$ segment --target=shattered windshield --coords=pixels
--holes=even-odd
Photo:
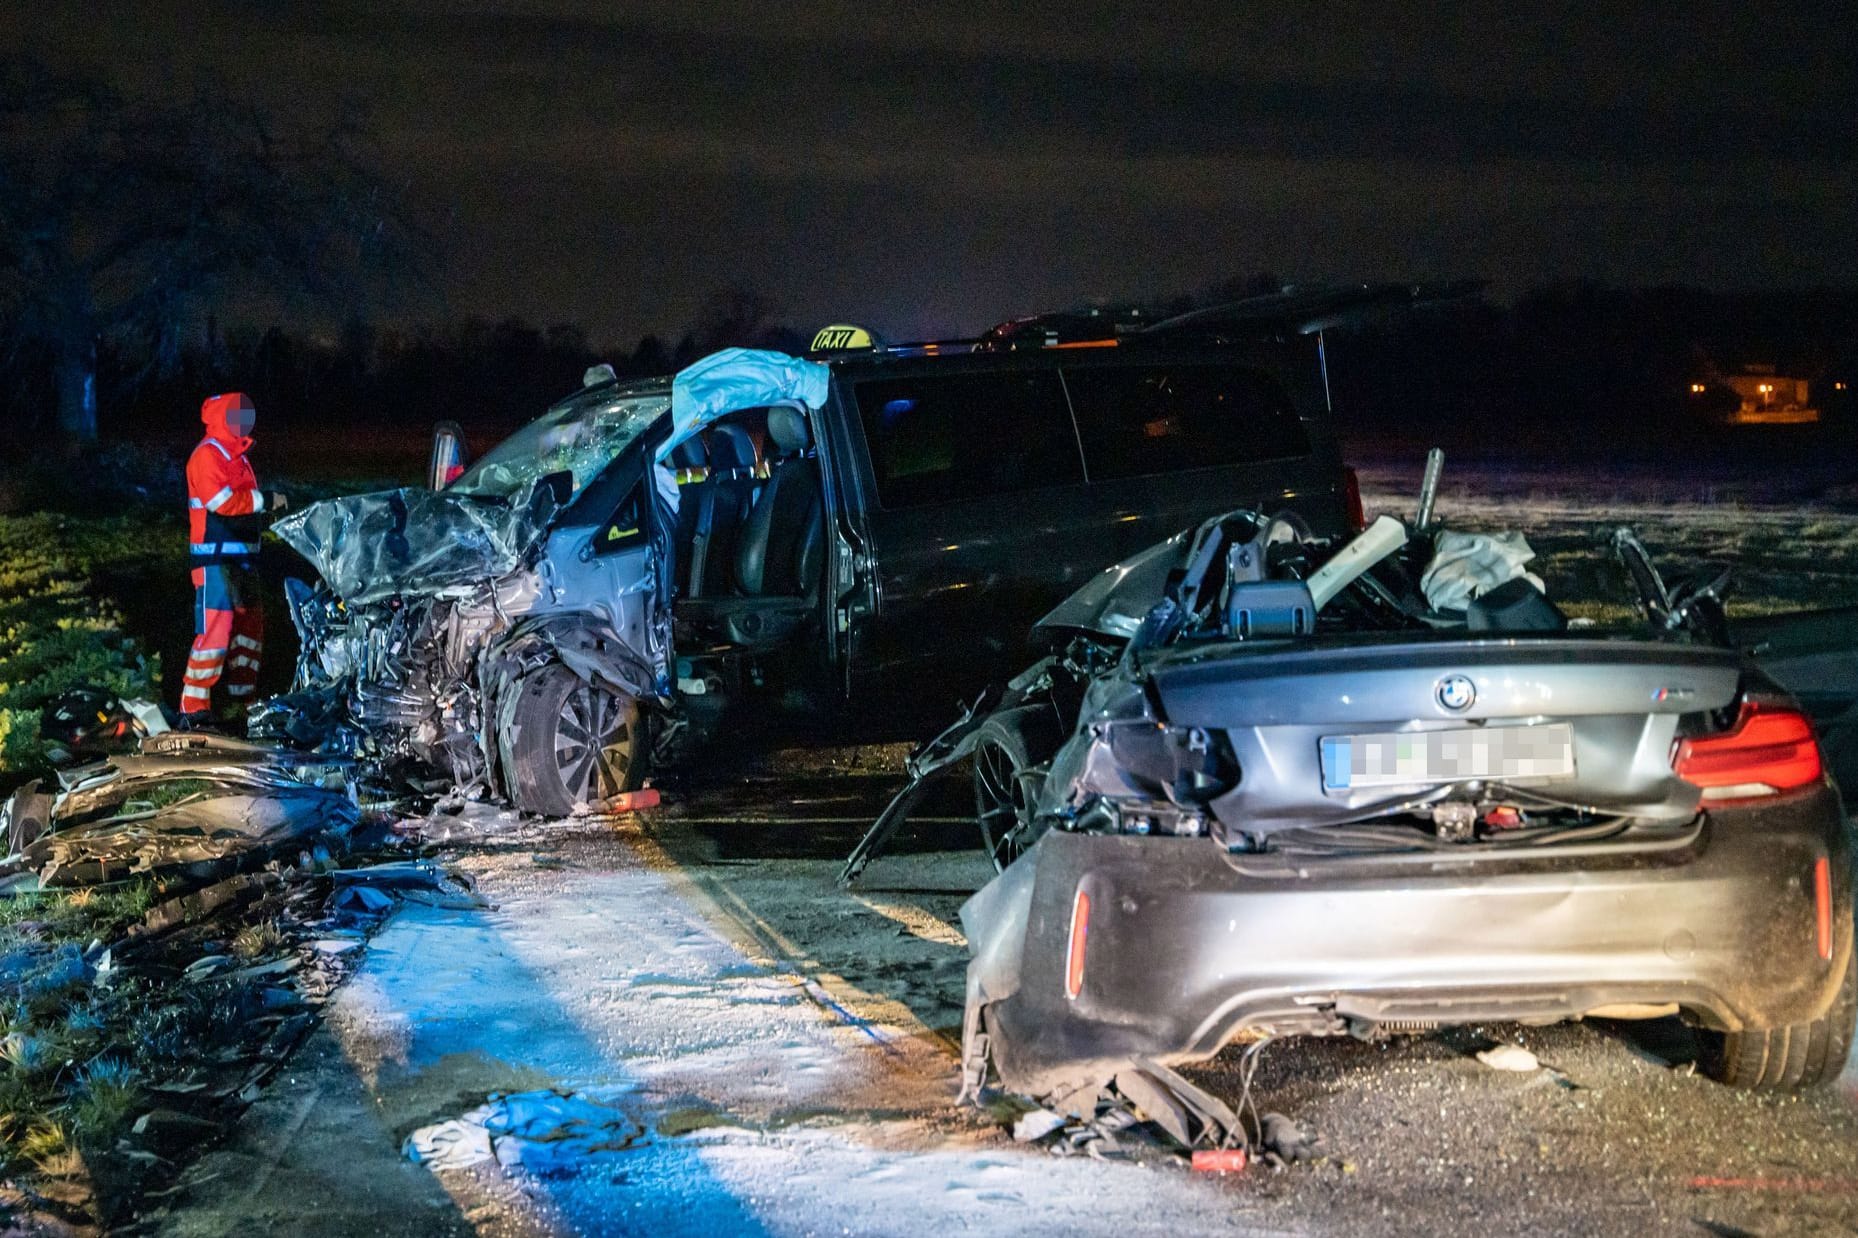
[[[593,398],[571,400],[551,410],[494,447],[447,488],[451,492],[486,498],[511,498],[540,477],[561,472],[572,474],[572,493],[578,493],[592,478],[671,407],[668,389],[642,394],[635,391],[628,393],[609,391]]]

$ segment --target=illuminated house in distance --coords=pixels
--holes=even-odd
[[[1711,368],[1710,373],[1690,383],[1689,392],[1693,402],[1701,403],[1714,416],[1729,425],[1802,425],[1819,423],[1822,413],[1810,400],[1810,383],[1808,378],[1778,374],[1774,365],[1746,364],[1734,373]]]

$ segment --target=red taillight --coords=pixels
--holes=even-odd
[[[1726,733],[1681,740],[1672,761],[1677,776],[1704,789],[1703,800],[1718,803],[1759,798],[1810,785],[1823,777],[1820,750],[1809,719],[1797,711],[1745,701],[1734,728]]]
[[[1822,961],[1829,961],[1832,956],[1832,902],[1829,859],[1822,856],[1816,860],[1814,868],[1814,885],[1817,952]]]
[[[1367,523],[1358,474],[1352,467],[1343,467],[1345,513],[1350,527],[1357,532],[1366,528]]]
[[[1080,995],[1084,974],[1090,901],[1089,896],[1080,887],[1075,896],[1069,934],[1065,983],[1067,998],[1074,999]]]

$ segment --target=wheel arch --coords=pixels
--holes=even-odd
[[[993,713],[977,728],[968,747],[970,753],[990,731],[1004,732],[1018,738],[1032,766],[1048,764],[1066,737],[1058,721],[1054,707],[1046,701],[1035,701]]]
[[[491,788],[507,800],[513,798],[514,790],[503,741],[524,679],[545,667],[561,665],[586,682],[631,696],[641,705],[642,716],[669,703],[668,689],[604,618],[594,614],[551,615],[518,625],[503,639],[487,647],[479,657],[477,674],[482,700],[479,742]]]

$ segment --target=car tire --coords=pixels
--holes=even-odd
[[[521,679],[500,740],[512,801],[518,809],[550,816],[565,816],[578,811],[599,812],[612,806],[619,796],[637,787],[644,771],[648,750],[638,703],[631,696],[583,679],[565,666],[554,663]]]
[[[1835,1001],[1825,1017],[1804,1023],[1771,1028],[1746,1028],[1738,1032],[1708,1034],[1708,1051],[1704,1064],[1708,1075],[1727,1085],[1746,1089],[1787,1090],[1815,1087],[1835,1079],[1843,1070],[1858,1020],[1858,950],[1849,959]]]
[[[1002,871],[1035,843],[1045,826],[1031,816],[1030,810],[1037,793],[1039,775],[1026,773],[1033,765],[1024,731],[1009,722],[993,719],[982,726],[971,759],[977,818],[983,842],[996,871]]]

